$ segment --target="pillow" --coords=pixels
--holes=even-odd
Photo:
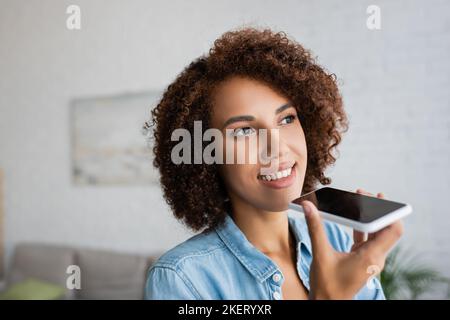
[[[0,300],[51,300],[61,298],[63,297],[65,292],[65,288],[51,283],[31,278],[12,285],[5,291],[0,294]]]

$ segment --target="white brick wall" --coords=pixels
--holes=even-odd
[[[334,178],[333,186],[348,189],[364,188],[373,192],[384,191],[388,198],[412,203],[415,213],[406,220],[406,233],[402,242],[416,251],[427,261],[450,277],[450,211],[447,206],[450,183],[449,165],[450,119],[449,92],[450,2],[446,1],[216,1],[113,1],[0,1],[0,166],[6,170],[6,243],[9,254],[15,243],[25,240],[48,241],[142,252],[167,249],[189,236],[170,216],[157,188],[73,188],[70,183],[68,104],[70,98],[163,87],[192,59],[207,50],[213,40],[223,32],[242,23],[254,23],[286,31],[317,54],[320,62],[339,76],[351,124],[340,150],[341,157],[329,173]],[[72,3],[80,4],[82,12],[82,30],[71,32],[65,29],[65,8]],[[371,31],[366,28],[366,7],[371,4],[380,5],[382,30]]]

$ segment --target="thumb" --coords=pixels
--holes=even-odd
[[[311,201],[304,200],[301,204],[304,211],[310,237],[311,238],[313,254],[315,255],[320,254],[331,248],[325,231],[323,226],[322,221],[317,208]]]

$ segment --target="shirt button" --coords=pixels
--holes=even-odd
[[[279,273],[275,273],[272,277],[273,281],[277,283],[281,280],[281,275]]]
[[[280,300],[281,298],[281,294],[277,291],[276,290],[273,294],[273,298],[276,300]]]

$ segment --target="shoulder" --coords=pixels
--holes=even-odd
[[[153,265],[152,267],[163,267],[177,269],[184,264],[196,258],[213,254],[218,251],[223,250],[225,246],[218,236],[216,232],[214,230],[207,232],[203,232],[193,236],[164,253]]]
[[[221,241],[214,230],[208,232],[203,232],[193,236],[164,253],[148,270],[145,293],[147,299],[201,299],[201,291],[199,286],[202,282],[207,270],[221,269],[216,264],[223,259],[215,259],[217,255],[225,255],[225,246]]]

